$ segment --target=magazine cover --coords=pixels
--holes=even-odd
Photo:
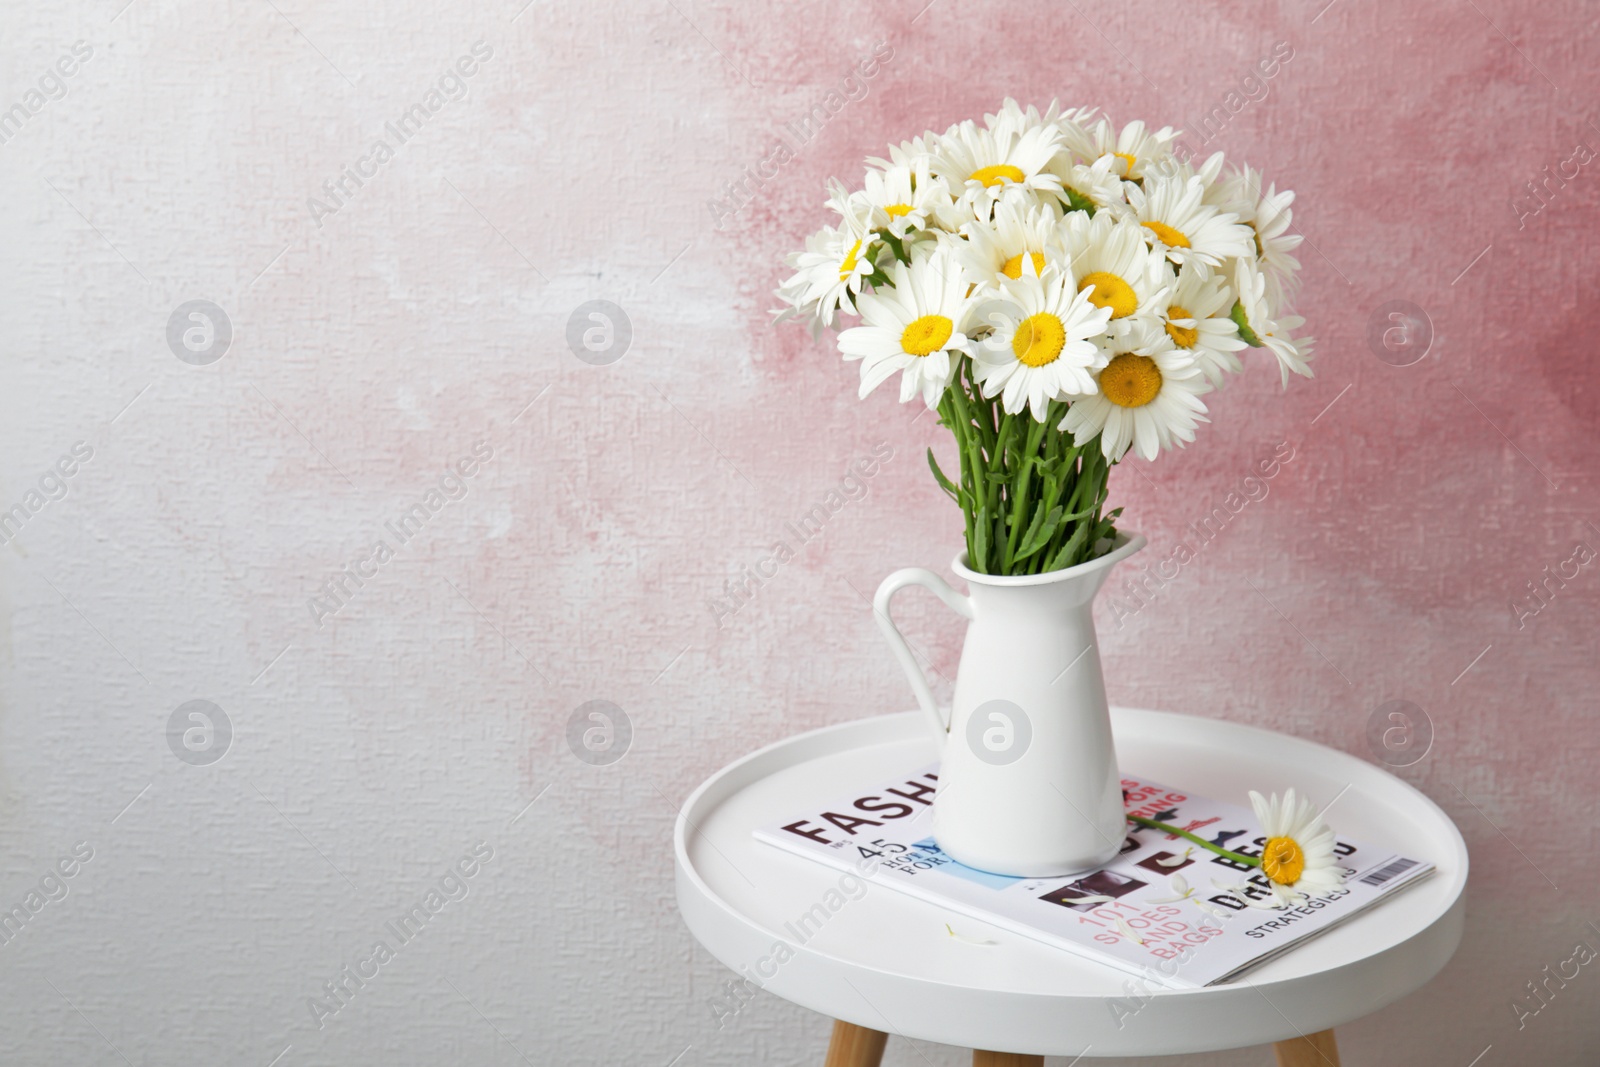
[[[1173,988],[1196,988],[1225,981],[1360,912],[1432,872],[1433,864],[1339,837],[1337,850],[1345,877],[1343,887],[1278,908],[1268,882],[1258,869],[1198,847],[1166,831],[1129,824],[1119,855],[1104,868],[1074,877],[1020,878],[996,875],[964,866],[941,853],[932,835],[932,805],[938,785],[936,765],[908,775],[889,777],[850,796],[823,798],[806,807],[797,802],[793,818],[754,831],[760,841],[859,875],[963,915],[1108,963]],[[1265,841],[1250,809],[1193,795],[1147,780],[1124,776],[1122,785],[1127,813],[1174,825],[1244,856],[1258,856]]]

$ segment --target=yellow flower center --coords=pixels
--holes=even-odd
[[[1156,398],[1162,387],[1162,375],[1153,359],[1133,353],[1122,353],[1113,358],[1100,375],[1099,388],[1109,401],[1125,408],[1142,407]]]
[[[909,214],[913,209],[912,205],[902,203],[898,204],[890,205],[885,209],[890,218],[902,217]]]
[[[1022,268],[1023,252],[1009,258],[1002,267],[1002,273],[1013,280],[1021,276]],[[1032,251],[1029,255],[1033,263],[1036,274],[1042,274],[1045,264],[1045,258],[1042,253]]]
[[[1111,154],[1116,158],[1123,160],[1126,164],[1128,177],[1132,177],[1134,168],[1136,164],[1136,158],[1132,153],[1117,152]]]
[[[1144,227],[1150,230],[1166,245],[1173,248],[1191,248],[1190,240],[1180,231],[1159,221],[1148,221],[1143,223]]]
[[[953,323],[949,318],[938,315],[926,315],[915,320],[905,327],[901,339],[901,347],[907,354],[922,357],[942,349],[953,333]]]
[[[858,255],[863,241],[858,239],[852,246],[841,263],[839,277],[841,281],[848,279],[855,269],[858,262]]]
[[[1261,858],[1262,870],[1273,882],[1284,885],[1292,885],[1299,881],[1305,867],[1305,858],[1302,850],[1296,841],[1288,837],[1274,837],[1267,840]]]
[[[1195,327],[1187,328],[1178,326],[1171,320],[1178,319],[1189,319],[1193,318],[1190,312],[1180,306],[1174,304],[1169,307],[1167,314],[1168,320],[1165,326],[1166,331],[1177,346],[1187,349],[1193,347],[1197,342],[1199,336],[1198,323]]]
[[[1059,318],[1051,313],[1038,313],[1023,321],[1018,327],[1013,337],[1012,346],[1014,354],[1019,361],[1031,367],[1042,367],[1058,359],[1065,342],[1065,330]]]
[[[1079,291],[1094,287],[1087,297],[1095,307],[1112,309],[1111,319],[1120,319],[1133,313],[1137,309],[1138,299],[1131,286],[1119,276],[1106,272],[1094,272],[1085,276],[1079,284]]]
[[[1006,180],[1017,183],[1021,183],[1026,179],[1022,170],[1009,164],[1000,164],[980,168],[971,173],[968,180],[978,180],[986,187],[992,187]]]

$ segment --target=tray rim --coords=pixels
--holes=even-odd
[[[1206,730],[1211,738],[1288,744],[1400,790],[1441,836],[1442,855],[1431,856],[1441,869],[1432,878],[1448,881],[1441,905],[1420,927],[1364,956],[1331,967],[1254,982],[1248,975],[1240,981],[1198,989],[1158,989],[1151,993],[1156,1016],[1171,1016],[1168,1033],[1188,1027],[1184,1017],[1214,1017],[1219,1012],[1248,1011],[1254,997],[1256,1026],[1243,1026],[1235,1015],[1226,1035],[1206,1038],[1189,1030],[1180,1044],[1160,1038],[1127,1041],[1119,1049],[1097,1045],[1099,1055],[1143,1055],[1242,1047],[1338,1025],[1376,1010],[1418,989],[1447,965],[1461,939],[1470,858],[1458,828],[1442,809],[1413,785],[1355,755],[1290,734],[1228,720],[1150,709],[1112,706],[1113,732],[1161,736],[1163,726]],[[694,865],[690,839],[706,816],[749,785],[777,771],[846,750],[902,741],[926,729],[921,710],[914,710],[841,721],[779,739],[734,760],[702,781],[683,803],[674,822],[674,858],[679,910],[692,934],[716,959],[737,970],[735,943],[770,942],[781,936],[722,896]],[[938,976],[922,976],[800,944],[792,947],[803,968],[790,963],[762,988],[803,1006],[868,1027],[894,1030],[876,1008],[864,1013],[859,1004],[867,996],[847,979],[869,980],[880,989],[902,987],[945,1000],[956,997],[974,1013],[995,1012],[1009,1020],[1010,1051],[1070,1055],[1085,1048],[1060,1026],[1034,1018],[1037,1013],[1062,1017],[1103,1010],[1106,999],[1123,993],[1033,992],[961,985]],[[967,1045],[972,1026],[919,1026],[910,1036]],[[821,988],[818,983],[842,981],[857,997]],[[1393,983],[1374,997],[1369,994],[1375,978]],[[1273,1005],[1275,1018],[1264,1017],[1259,1001]],[[1152,1027],[1140,1027],[1144,1038],[1152,1038]]]

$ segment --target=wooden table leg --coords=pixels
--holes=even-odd
[[[1302,1037],[1277,1042],[1274,1046],[1278,1067],[1340,1067],[1340,1059],[1333,1030],[1325,1030]]]
[[[841,1021],[835,1021],[831,1039],[824,1067],[878,1067],[884,1053],[888,1034]]]
[[[1043,1067],[1044,1059],[1042,1055],[1034,1055],[974,1050],[973,1057],[973,1067]]]

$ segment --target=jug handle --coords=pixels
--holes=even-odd
[[[974,619],[974,613],[970,598],[957,593],[938,575],[924,568],[905,568],[890,574],[880,585],[875,594],[873,606],[876,619],[910,683],[917,700],[927,717],[942,756],[948,735],[949,723],[941,713],[925,676],[905,639],[896,626],[890,614],[891,602],[895,593],[908,586],[919,585],[933,592],[952,610],[965,619]]]

